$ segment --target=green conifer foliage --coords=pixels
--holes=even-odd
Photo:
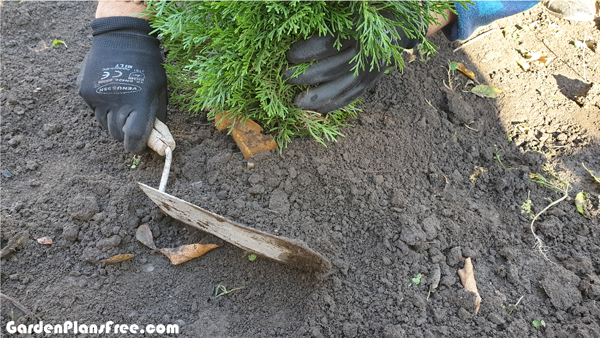
[[[361,52],[353,61],[357,62],[354,71],[379,67],[377,62],[368,63],[367,58],[373,56],[375,60],[384,60],[385,67],[392,66],[403,69],[402,48],[392,45],[392,39],[400,39],[394,27],[402,27],[406,34],[423,40],[424,49],[433,52],[436,47],[425,39],[423,27],[436,21],[430,13],[442,14],[445,9],[453,9],[449,1],[364,1],[342,2],[310,1],[264,1],[216,2],[194,1],[188,2],[148,1],[148,13],[153,26],[162,38],[162,43],[169,51],[165,67],[173,93],[171,102],[183,105],[193,114],[207,109],[209,119],[221,113],[231,118],[249,118],[260,124],[283,147],[294,137],[311,135],[322,143],[342,135],[339,130],[348,117],[355,117],[359,110],[356,101],[346,107],[324,115],[296,108],[293,103],[295,95],[307,87],[286,84],[282,79],[282,70],[288,66],[285,53],[295,41],[308,38],[314,34],[338,34],[339,38],[355,37],[362,44]],[[391,21],[378,13],[383,10],[392,13],[397,18],[402,18],[403,22]],[[298,66],[297,74],[302,74],[307,65]]]

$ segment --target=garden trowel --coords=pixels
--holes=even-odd
[[[156,119],[153,130],[148,141],[147,145],[161,156],[165,156],[165,165],[158,190],[138,182],[138,185],[159,208],[166,214],[177,220],[218,237],[244,250],[305,271],[326,272],[331,268],[330,262],[322,256],[308,247],[303,241],[276,236],[248,227],[238,224],[164,192],[167,184],[175,142],[166,125]]]

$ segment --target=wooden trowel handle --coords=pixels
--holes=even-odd
[[[176,144],[168,128],[164,123],[157,119],[155,119],[154,125],[148,141],[147,145],[161,156],[165,156],[165,151],[167,147],[170,147],[172,151],[176,148]]]

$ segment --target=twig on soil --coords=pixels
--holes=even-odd
[[[523,296],[521,296],[514,306],[513,309],[511,309],[508,315],[510,316],[517,307],[522,299],[525,297]]]
[[[25,237],[25,232],[22,232],[22,233],[10,239],[8,243],[5,247],[0,250],[0,258],[4,258],[16,251],[16,249],[21,243]]]
[[[225,286],[221,283],[219,283],[215,288],[215,296],[218,297],[229,294],[230,293],[237,290],[244,289],[245,289],[245,286],[240,287],[229,290],[227,290]]]
[[[453,50],[453,52],[456,52],[469,45],[475,42],[488,35],[497,30],[495,27],[494,29],[493,29],[478,36],[466,42],[460,46]]]
[[[471,130],[478,132],[479,131],[475,129],[470,127],[465,123],[464,125],[466,125],[464,126]]]
[[[41,318],[35,315],[14,299],[1,293],[0,294],[0,299],[10,302],[11,304],[22,312],[26,315],[31,315],[41,321]]]
[[[437,113],[438,111],[426,98],[425,100]]]
[[[549,51],[555,55],[558,60],[559,60],[569,68],[576,74],[581,78],[581,76],[577,71],[577,70],[572,67],[566,62],[547,45],[545,39],[541,39],[535,35],[538,40],[542,42]]]

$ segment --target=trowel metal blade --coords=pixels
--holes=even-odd
[[[205,210],[195,205],[138,182],[138,185],[153,202],[167,215],[184,223],[216,236],[244,250],[305,271],[325,272],[331,269],[331,263],[322,256],[308,247],[303,241],[274,236],[252,228],[237,224],[211,212]]]

